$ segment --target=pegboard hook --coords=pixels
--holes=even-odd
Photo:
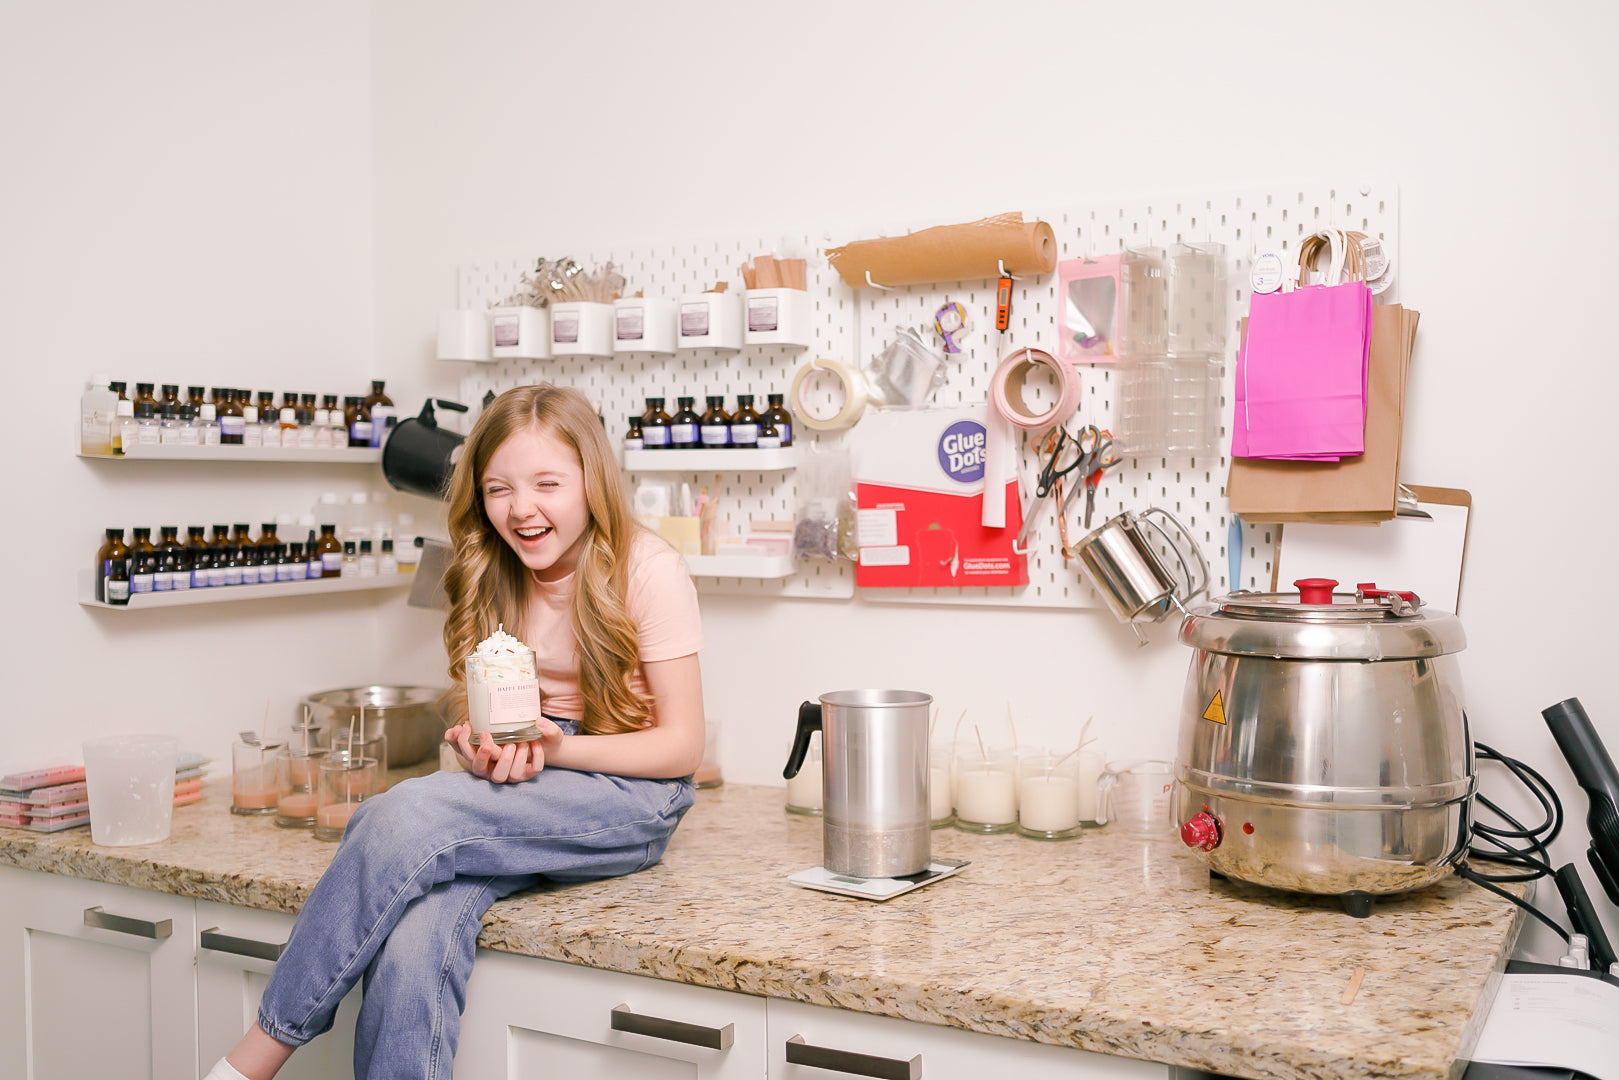
[[[873,281],[869,269],[865,271],[865,282],[867,286],[876,288],[885,291],[889,291],[889,287]]]
[[[1004,259],[998,259],[999,277],[1014,280],[1023,280],[1015,275],[1010,274],[1006,269],[1004,263]]]

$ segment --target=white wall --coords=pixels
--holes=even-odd
[[[1577,694],[1619,752],[1619,693],[1606,677],[1608,615],[1619,595],[1599,541],[1616,526],[1612,501],[1602,498],[1615,375],[1600,314],[1619,287],[1614,261],[1593,255],[1615,224],[1610,106],[1619,87],[1609,51],[1619,17],[1598,5],[1301,5],[861,3],[551,4],[488,0],[460,4],[390,3],[374,7],[377,346],[408,403],[430,388],[452,394],[461,371],[431,358],[432,313],[455,302],[455,265],[481,256],[544,255],[823,222],[842,227],[961,219],[1023,205],[1319,179],[1392,177],[1401,185],[1401,296],[1423,314],[1409,397],[1404,474],[1414,482],[1470,488],[1476,502],[1462,607],[1471,644],[1463,659],[1477,736],[1538,765],[1556,781],[1574,821],[1556,855],[1582,863],[1584,804],[1537,714],[1544,705]],[[1107,615],[706,599],[705,693],[724,730],[727,776],[762,783],[778,777],[797,700],[831,688],[871,684],[926,688],[954,713],[997,714],[1010,702],[1028,732],[1066,738],[1093,713],[1111,754],[1172,754],[1186,655],[1165,629],[1141,652]],[[394,633],[386,648],[403,668],[439,658],[419,619]],[[701,127],[716,115],[730,138],[715,145]]]
[[[78,758],[81,738],[107,732],[167,730],[227,767],[233,732],[260,724],[268,699],[275,724],[289,723],[296,697],[374,677],[376,603],[336,598],[181,608],[144,613],[93,611],[76,604],[75,575],[90,564],[105,527],[265,520],[306,511],[322,490],[360,490],[381,482],[374,469],[79,461],[76,399],[93,371],[135,380],[349,393],[366,391],[372,371],[372,132],[367,10],[360,0],[259,5],[148,1],[143,3],[0,4],[0,362],[12,406],[4,426],[9,478],[0,550],[7,571],[5,648],[6,736],[0,743],[0,771]]]

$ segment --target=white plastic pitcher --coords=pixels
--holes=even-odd
[[[171,830],[178,737],[157,735],[106,736],[83,743],[92,843],[104,846],[124,846],[153,843],[168,839]]]

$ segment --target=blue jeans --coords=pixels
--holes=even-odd
[[[694,796],[690,780],[645,780],[549,768],[522,784],[496,784],[462,772],[437,773],[402,783],[356,810],[332,862],[305,902],[261,1000],[258,1024],[270,1035],[289,1045],[300,1045],[331,1028],[338,1003],[363,975],[364,987],[355,1040],[354,1063],[356,1080],[404,1077],[449,1078],[482,916],[494,901],[542,881],[573,882],[627,875],[656,863]]]

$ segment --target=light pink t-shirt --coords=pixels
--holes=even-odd
[[[663,540],[640,528],[631,545],[626,601],[627,613],[639,631],[641,663],[679,658],[698,652],[704,645],[696,590],[681,557]],[[525,641],[535,652],[544,714],[560,718],[582,720],[585,706],[580,691],[577,645],[572,620],[575,574],[556,582],[539,582],[528,612]],[[633,692],[650,702],[650,692],[639,664],[629,680]]]

